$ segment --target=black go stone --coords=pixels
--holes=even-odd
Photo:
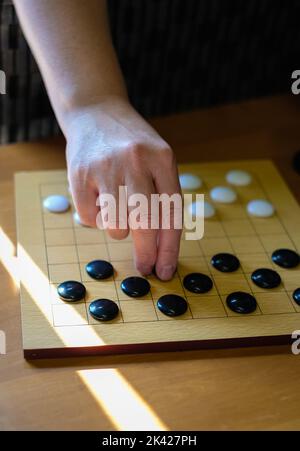
[[[233,272],[237,270],[240,266],[240,263],[238,258],[234,255],[227,253],[221,253],[214,255],[211,260],[211,263],[214,268],[222,272]]]
[[[183,280],[183,284],[186,289],[191,292],[196,293],[205,293],[211,290],[213,286],[213,283],[210,277],[204,274],[200,273],[193,273],[186,275]]]
[[[119,310],[118,305],[114,302],[110,300],[106,299],[97,299],[99,300],[95,300],[90,304],[89,309],[90,315],[97,320],[102,321],[110,321],[117,317],[119,312]]]
[[[157,306],[160,311],[167,316],[174,317],[182,315],[187,311],[188,305],[186,301],[183,297],[176,295],[172,294],[168,294],[163,296],[159,298],[157,302]]]
[[[257,304],[256,300],[251,294],[244,292],[234,292],[230,294],[229,294],[226,300],[227,305],[233,312],[241,314],[248,314],[252,313],[256,310],[257,306]]]
[[[261,268],[256,270],[252,273],[251,278],[254,283],[261,288],[268,289],[270,289],[275,288],[279,286],[281,282],[281,278],[279,274],[275,271],[270,269],[265,268]]]
[[[141,277],[137,277],[133,276],[134,277],[129,277],[123,280],[121,284],[121,288],[123,292],[127,295],[131,297],[142,297],[148,294],[150,290],[150,286],[149,281]]]
[[[92,278],[97,280],[101,280],[106,279],[112,276],[114,272],[113,266],[109,262],[102,260],[96,260],[89,262],[86,266],[86,271],[88,275]]]
[[[293,293],[293,298],[297,305],[298,304],[300,307],[300,288],[297,288]]]
[[[85,286],[81,283],[77,281],[65,281],[58,286],[57,289],[58,294],[61,299],[68,302],[76,302],[81,300],[85,297],[86,291],[86,290]]]
[[[279,266],[287,269],[297,267],[300,261],[299,254],[296,252],[292,250],[286,249],[278,249],[273,252],[272,257],[273,262]]]

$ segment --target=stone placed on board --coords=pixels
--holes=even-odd
[[[226,181],[231,184],[233,185],[240,186],[245,186],[249,185],[252,181],[252,177],[248,172],[241,170],[230,170],[226,175]]]
[[[118,306],[114,301],[106,299],[97,299],[92,302],[89,306],[89,311],[91,316],[95,319],[101,321],[110,321],[114,319],[118,316],[119,311],[119,307]]]
[[[204,274],[200,273],[192,273],[186,275],[183,280],[183,284],[186,289],[191,292],[200,294],[201,293],[205,293],[211,290],[213,286],[213,284],[212,279],[208,276]]]
[[[253,200],[248,203],[247,206],[247,210],[250,215],[257,217],[265,218],[273,216],[273,215],[275,211],[274,207],[269,201],[260,199],[256,199],[258,200]]]
[[[275,271],[271,269],[267,268],[261,268],[256,270],[252,273],[251,278],[254,283],[261,288],[268,289],[270,289],[275,288],[279,286],[281,282],[281,278],[279,274]]]
[[[211,263],[213,267],[221,272],[233,272],[237,270],[240,266],[240,264],[239,260],[235,255],[227,253],[221,253],[214,255],[211,260]]]
[[[68,302],[76,302],[81,300],[84,299],[86,293],[86,289],[84,285],[80,282],[76,281],[65,281],[58,286],[57,289],[58,294],[61,299]]]
[[[44,199],[43,204],[44,208],[48,210],[49,212],[54,213],[62,213],[67,211],[70,207],[70,203],[67,197],[66,197],[62,195],[51,195]]]
[[[296,304],[300,306],[300,288],[296,288],[298,289],[294,290],[293,294],[293,298],[296,303]]]
[[[121,288],[123,292],[127,295],[131,297],[141,297],[145,296],[149,293],[150,289],[150,285],[147,279],[140,277],[136,276],[132,276],[125,279],[121,282]]]
[[[202,185],[202,181],[200,177],[196,175],[187,173],[186,173],[179,175],[179,179],[181,188],[184,190],[194,190],[199,189]]]
[[[279,266],[287,269],[294,268],[299,265],[300,259],[299,254],[296,252],[292,250],[288,249],[276,249],[272,254],[272,261]]]
[[[237,194],[236,193],[232,188],[224,186],[218,186],[213,188],[210,192],[210,196],[213,201],[220,203],[231,203],[235,202],[237,198]]]
[[[159,298],[157,302],[157,306],[160,311],[167,316],[174,317],[182,315],[187,311],[188,305],[186,301],[183,297],[173,294],[168,294]]]
[[[85,268],[88,275],[92,278],[97,280],[101,280],[106,279],[112,277],[114,273],[114,269],[110,262],[108,262],[104,260],[95,260],[88,263]]]
[[[201,202],[194,202],[189,205],[189,213],[194,217],[198,217],[211,218],[216,215],[215,214],[216,212],[214,206],[210,203],[206,201],[204,201],[203,206]]]
[[[257,306],[257,303],[255,297],[250,294],[245,292],[241,292],[237,291],[239,292],[234,292],[228,295],[226,299],[226,303],[229,309],[236,313],[243,314],[248,314],[252,313],[256,310]]]

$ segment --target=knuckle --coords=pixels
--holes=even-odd
[[[138,170],[136,169],[140,169],[143,163],[145,156],[145,146],[138,142],[133,142],[125,146],[124,152],[125,150],[125,158],[129,160],[132,168]]]
[[[144,146],[141,142],[137,141],[131,141],[126,143],[125,143],[122,148],[123,154],[124,152],[126,159],[129,155],[129,157],[134,158],[139,158],[143,152],[145,147]]]
[[[102,171],[102,173],[106,174],[107,172],[111,171],[112,166],[113,162],[113,159],[110,154],[104,154],[95,161],[92,166],[92,170],[97,173],[97,172]]]
[[[123,150],[125,159],[130,161],[132,169],[139,169],[139,170],[143,167],[145,170],[145,162],[149,166],[154,159],[159,160],[159,164],[162,168],[167,169],[173,169],[176,165],[176,160],[175,155],[172,149],[166,144],[156,143],[150,144],[145,142],[137,141],[133,141],[124,146]]]
[[[176,160],[175,155],[173,151],[169,146],[166,146],[161,149],[161,157],[162,163],[164,166],[165,167],[174,167],[175,163],[176,165]]]
[[[145,149],[145,144],[140,141],[136,141],[133,141],[127,144],[126,148],[129,153],[133,156],[140,156],[142,152],[143,153]]]
[[[68,176],[70,181],[74,183],[80,183],[80,185],[84,185],[89,186],[93,185],[96,175],[102,172],[102,167],[103,165],[106,173],[106,166],[108,166],[108,162],[104,159],[96,158],[94,156],[86,154],[84,155],[80,154],[75,156],[71,159],[68,160]]]
[[[88,178],[89,174],[89,170],[88,166],[81,161],[79,160],[72,160],[74,161],[70,162],[68,171],[69,173],[69,178],[71,182],[72,183],[77,184],[78,182],[81,184],[86,182]]]

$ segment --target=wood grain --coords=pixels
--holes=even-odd
[[[118,261],[126,261],[129,268],[133,266],[132,243],[108,242],[103,231],[99,232],[98,241],[94,240],[97,231],[76,226],[76,232],[82,229],[87,239],[86,244],[78,243],[75,236],[74,205],[67,213],[59,214],[50,213],[42,207],[45,195],[68,193],[66,171],[34,171],[22,172],[15,175],[17,227],[18,231],[18,256],[20,268],[23,341],[24,354],[27,359],[124,352],[147,352],[155,350],[175,350],[246,345],[250,343],[265,344],[289,343],[291,332],[297,329],[300,319],[300,307],[293,301],[292,294],[299,284],[300,269],[283,270],[272,263],[271,253],[278,248],[288,248],[300,251],[300,207],[271,161],[267,160],[231,161],[184,165],[179,166],[180,173],[192,173],[201,177],[203,184],[199,192],[209,197],[210,187],[224,185],[227,172],[233,168],[249,171],[253,180],[248,187],[235,187],[239,200],[229,205],[215,203],[216,217],[205,221],[208,231],[201,240],[186,241],[183,233],[178,271],[173,281],[161,282],[155,277],[149,277],[151,291],[146,297],[133,300],[123,293],[115,279],[93,285],[93,298],[88,283],[86,287],[90,300],[74,304],[60,302],[56,292],[57,284],[67,280],[92,281],[86,274],[84,262],[100,259],[116,261],[115,268],[118,274]],[[187,291],[183,285],[183,274],[187,265],[194,272],[193,262],[199,259],[207,260],[203,272],[211,277],[214,287],[206,296],[215,295],[213,307],[220,313],[212,315],[209,302],[194,317],[195,297],[201,307],[203,296]],[[265,256],[267,265],[281,273],[282,285],[270,292],[253,285],[250,272],[246,270],[253,252],[259,261]],[[107,323],[96,322],[89,314],[89,301],[101,298],[109,298],[118,303],[120,312],[117,318]],[[226,306],[226,296],[235,291],[249,292],[258,300],[258,308],[250,315],[235,314]],[[189,306],[186,314],[175,318],[166,317],[156,307],[157,300],[164,294],[176,294],[185,298]],[[239,271],[227,275],[211,269],[210,259],[218,252],[229,252],[240,256],[243,262]],[[276,211],[271,219],[254,218],[247,214],[246,204],[254,198],[267,199],[272,202]],[[50,245],[45,243],[46,231],[62,230],[69,236],[74,236],[74,244],[61,246],[60,239]],[[270,229],[275,223],[278,229],[271,234]],[[93,242],[88,241],[89,235],[93,235]],[[51,222],[44,220],[51,217]]]
[[[300,358],[291,354],[290,346],[278,347],[196,351],[123,356],[110,356],[61,360],[41,361],[31,364],[23,360],[18,290],[5,268],[0,267],[1,300],[0,305],[0,326],[7,334],[7,355],[0,357],[0,417],[1,429],[64,429],[107,430],[115,427],[78,375],[78,371],[95,369],[101,372],[109,368],[116,368],[164,423],[172,430],[210,429],[215,430],[260,429],[271,429],[300,430],[300,403],[299,384]],[[273,158],[279,169],[291,186],[296,197],[300,200],[299,177],[291,168],[291,158],[300,145],[300,107],[297,97],[288,96],[266,99],[153,120],[153,124],[172,145],[180,161],[197,161],[244,158]],[[0,149],[0,225],[8,238],[16,244],[13,181],[14,172],[32,170],[59,169],[64,165],[64,145],[62,141],[8,146]]]

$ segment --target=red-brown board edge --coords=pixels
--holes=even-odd
[[[282,335],[280,336],[247,337],[236,339],[223,339],[195,341],[177,342],[149,343],[145,343],[125,345],[100,346],[92,347],[74,347],[62,348],[40,349],[28,349],[24,350],[24,358],[28,360],[57,358],[110,355],[133,354],[159,352],[169,352],[208,349],[219,349],[243,347],[262,346],[271,346],[292,344],[293,340],[291,335]]]

